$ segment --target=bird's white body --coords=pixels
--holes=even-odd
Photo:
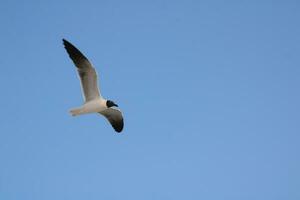
[[[106,100],[100,97],[99,98],[89,101],[85,103],[80,107],[70,110],[70,112],[72,115],[73,116],[85,114],[90,113],[98,113],[103,111],[107,109],[106,102]]]

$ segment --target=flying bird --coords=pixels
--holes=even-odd
[[[98,88],[98,81],[97,74],[95,69],[91,63],[76,47],[69,42],[63,38],[63,43],[66,50],[69,56],[75,65],[77,69],[80,78],[81,84],[84,99],[84,103],[82,106],[69,110],[73,117],[74,116],[90,113],[98,113],[104,116],[110,123],[116,132],[120,133],[123,130],[124,122],[121,110],[117,109],[118,105],[113,102],[112,100],[108,100],[102,97],[100,92]]]

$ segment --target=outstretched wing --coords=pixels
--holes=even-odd
[[[73,62],[77,68],[78,72],[81,82],[82,92],[83,90],[85,102],[92,100],[98,97],[100,97],[100,93],[98,87],[97,75],[96,71],[92,65],[86,57],[73,45],[69,42],[67,40],[63,39],[63,43],[66,50]]]
[[[124,122],[122,114],[122,112],[118,109],[114,107],[111,107],[99,113],[106,117],[106,118],[110,123],[114,129],[115,131],[120,133],[123,130]]]

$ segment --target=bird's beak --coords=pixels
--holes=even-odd
[[[114,103],[113,106],[119,107],[118,106],[118,105]]]

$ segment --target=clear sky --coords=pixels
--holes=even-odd
[[[130,1],[115,0],[95,1],[28,1],[2,0],[0,4],[0,54],[1,77],[0,82],[1,97],[0,132],[0,199],[7,200],[100,200],[175,200],[190,199],[221,200],[300,200],[300,91],[300,1],[185,1],[174,0]],[[100,77],[102,93],[104,97],[114,100],[124,112],[125,124],[123,134],[116,134],[104,118],[95,114],[72,118],[67,111],[82,104],[82,99],[79,82],[74,66],[62,46],[61,38],[66,38],[80,49],[89,58],[96,68]]]

